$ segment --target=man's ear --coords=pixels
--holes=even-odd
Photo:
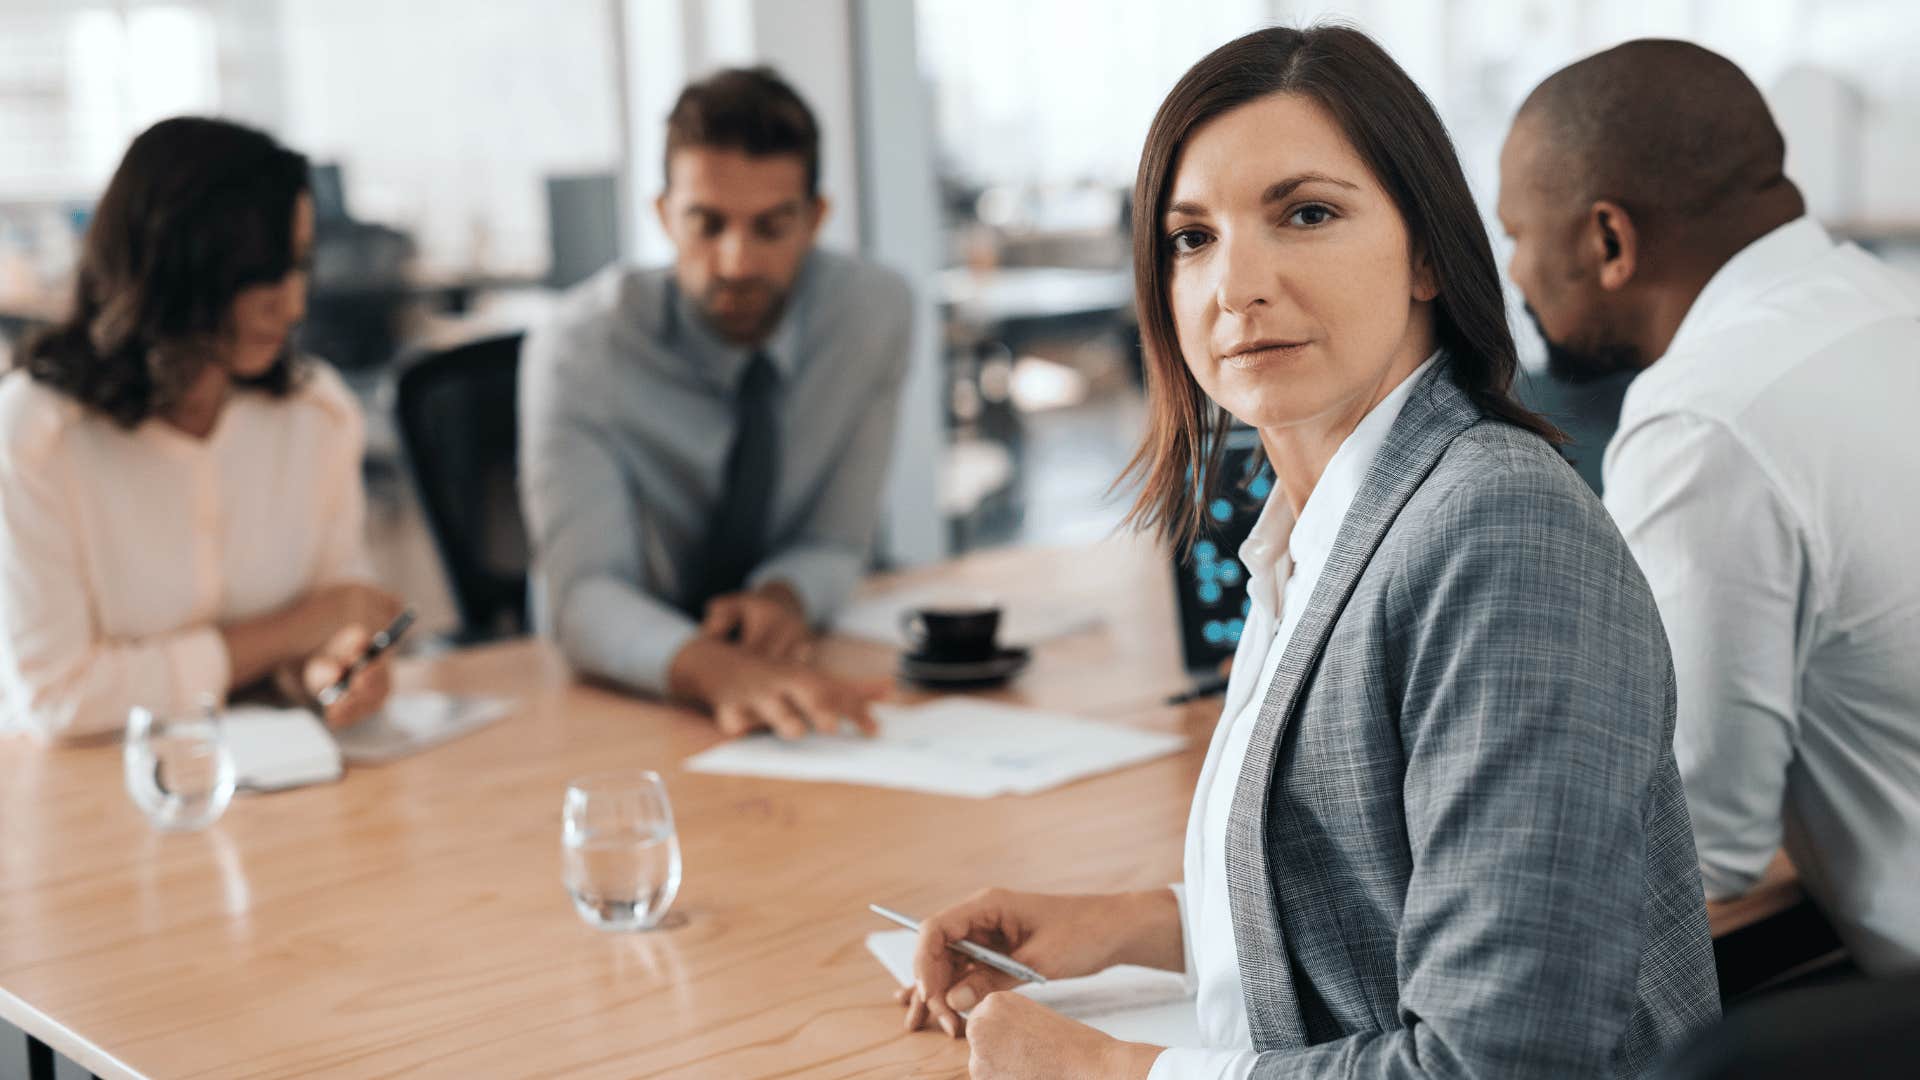
[[[1603,200],[1594,203],[1589,211],[1582,249],[1596,273],[1594,278],[1605,291],[1618,291],[1630,283],[1637,269],[1639,247],[1637,227],[1628,212],[1617,203]]]
[[[808,240],[810,244],[817,240],[819,231],[826,220],[832,208],[831,202],[823,195],[816,194],[812,199],[811,208],[811,221]]]
[[[671,236],[672,232],[668,219],[667,194],[664,190],[654,199],[654,207],[658,221],[664,233]]]

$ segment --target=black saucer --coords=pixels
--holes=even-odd
[[[930,656],[921,652],[903,653],[899,661],[899,676],[925,685],[944,688],[980,688],[1002,683],[1022,671],[1030,661],[1030,650],[1023,648],[1002,648],[987,658],[976,660],[955,660]]]

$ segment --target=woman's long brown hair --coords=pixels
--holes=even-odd
[[[293,221],[297,199],[310,185],[307,159],[259,131],[223,120],[183,117],[160,121],[135,138],[97,205],[84,243],[69,316],[26,342],[18,364],[31,376],[129,428],[172,405],[222,346],[234,297],[245,287],[281,280],[294,267]],[[289,352],[263,374],[241,384],[281,396],[295,385],[298,371]]]
[[[1517,360],[1491,245],[1446,131],[1426,96],[1380,46],[1358,30],[1331,24],[1303,30],[1277,27],[1255,31],[1222,46],[1195,64],[1166,97],[1149,128],[1136,179],[1132,222],[1136,301],[1140,319],[1149,403],[1148,431],[1117,484],[1137,482],[1141,488],[1125,524],[1159,534],[1184,550],[1207,528],[1205,507],[1218,484],[1229,415],[1207,397],[1189,372],[1178,343],[1168,295],[1168,253],[1160,225],[1179,156],[1191,132],[1216,116],[1274,93],[1307,95],[1327,110],[1399,209],[1414,249],[1428,256],[1440,291],[1434,304],[1436,339],[1447,355],[1452,379],[1486,414],[1538,434],[1556,445],[1566,440],[1550,422],[1520,404],[1511,391]]]

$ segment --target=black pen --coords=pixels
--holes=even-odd
[[[1198,683],[1186,691],[1168,697],[1164,702],[1168,705],[1180,705],[1222,693],[1227,689],[1230,680],[1225,676],[1216,676]]]
[[[329,708],[345,694],[351,679],[398,642],[415,619],[415,612],[407,606],[387,627],[374,635],[365,651],[347,667],[335,682],[320,691],[316,699],[322,708]]]

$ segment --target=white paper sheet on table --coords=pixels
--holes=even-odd
[[[967,697],[948,697],[913,706],[875,706],[874,713],[881,726],[880,736],[818,735],[789,742],[761,734],[724,743],[687,759],[683,767],[698,772],[861,784],[977,798],[1009,794],[1029,794],[1176,752],[1186,744],[1182,736],[1143,731]]]
[[[939,604],[954,593],[950,587],[927,586],[900,590],[850,603],[833,622],[835,633],[857,637],[904,649],[910,645],[900,628],[901,616],[908,611]],[[1093,608],[1051,602],[1015,603],[1004,607],[999,642],[1011,646],[1032,646],[1094,628],[1104,622],[1101,613]]]
[[[507,699],[486,696],[419,692],[392,694],[380,712],[335,735],[345,760],[354,764],[377,764],[406,757],[481,729],[510,713],[512,702]]]
[[[1204,1047],[1199,1030],[1195,1000],[1181,975],[1149,968],[1121,965],[1089,977],[1053,980],[1044,985],[1024,985],[1017,991],[1066,1015],[1119,1039],[1163,1046]],[[867,948],[901,986],[910,984],[916,935],[906,929],[868,934]]]

